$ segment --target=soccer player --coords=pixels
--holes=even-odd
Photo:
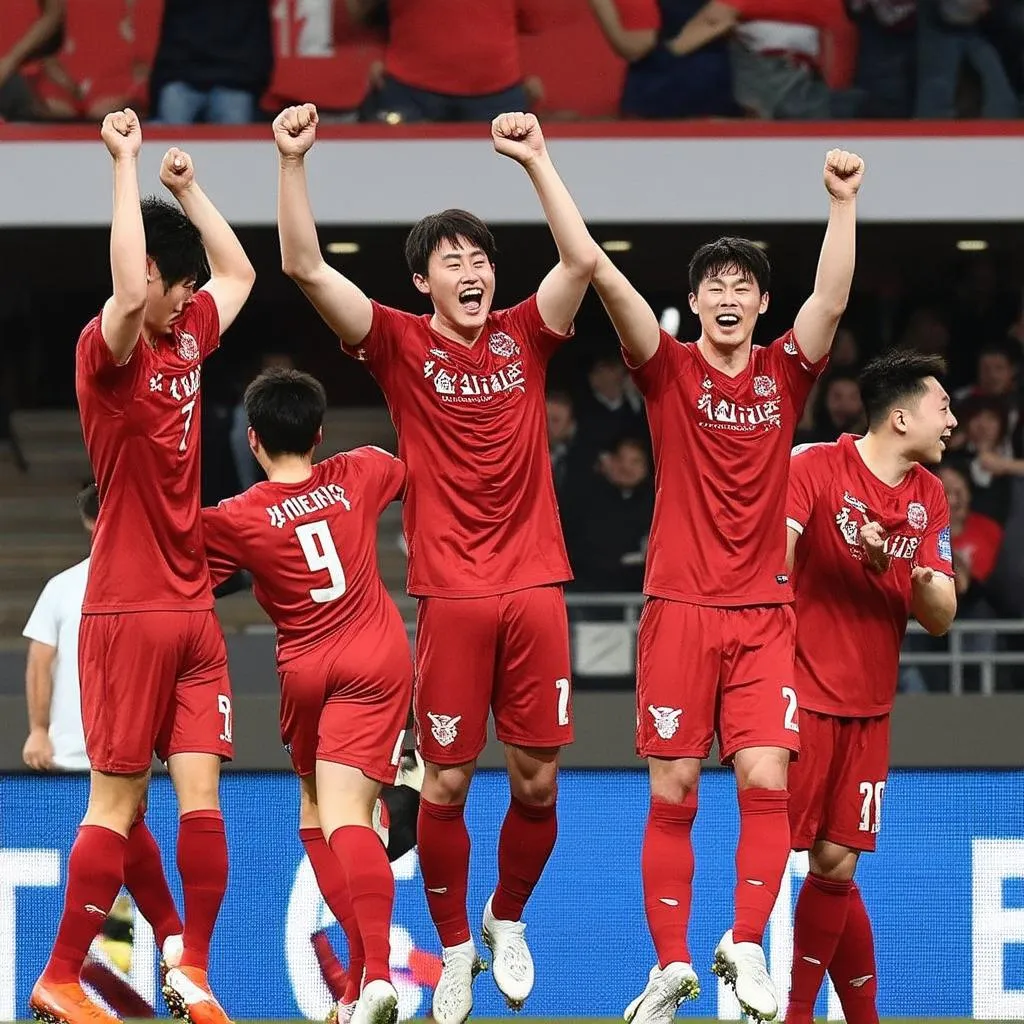
[[[147,789],[153,753],[166,761],[181,809],[177,856],[184,892],[183,950],[162,941],[167,967],[163,991],[173,1012],[194,1024],[225,1024],[226,1016],[209,989],[206,972],[210,939],[226,886],[227,850],[217,794],[221,759],[231,756],[231,708],[225,645],[216,617],[202,544],[199,489],[200,367],[244,304],[254,281],[253,269],[233,232],[200,188],[189,155],[172,148],[163,159],[159,175],[182,209],[152,198],[140,203],[136,163],[142,140],[139,118],[128,108],[106,117],[101,135],[113,159],[114,208],[111,232],[112,297],[82,332],[76,348],[76,388],[86,446],[96,476],[101,506],[93,543],[79,638],[79,669],[87,754],[92,768],[89,805],[69,857],[65,905],[52,954],[29,999],[35,1017],[50,1022],[109,1024],[113,1019],[87,997],[78,980],[87,949],[118,894],[133,854],[132,826]],[[195,290],[209,260],[210,283]],[[146,913],[161,939],[158,920]]]
[[[821,371],[849,293],[855,264],[856,198],[864,163],[850,152],[832,150],[825,159],[824,182],[830,198],[830,213],[813,292],[799,311],[793,329],[766,348],[751,346],[755,324],[768,305],[769,265],[764,253],[748,240],[724,238],[699,248],[689,265],[690,307],[700,320],[700,340],[682,345],[662,330],[649,305],[605,256],[600,257],[593,282],[619,334],[625,358],[646,401],[655,458],[657,493],[643,590],[648,597],[638,631],[637,698],[637,751],[650,764],[651,804],[641,855],[645,908],[658,959],[644,990],[626,1009],[626,1020],[646,1024],[671,1020],[682,1001],[700,992],[686,941],[694,866],[691,840],[701,759],[708,755],[717,730],[722,761],[735,769],[740,815],[734,924],[717,946],[713,968],[731,983],[742,1007],[752,1017],[769,1020],[777,1015],[777,1001],[760,944],[790,852],[786,781],[790,753],[798,749],[797,701],[792,685],[794,635],[783,521],[790,443],[810,388]]]
[[[889,718],[896,690],[901,643],[911,613],[933,636],[946,633],[957,611],[947,502],[941,482],[921,465],[939,462],[956,422],[939,379],[945,368],[941,358],[897,349],[872,360],[859,379],[869,427],[865,436],[842,435],[837,442],[797,447],[792,456],[786,516],[796,599],[796,680],[801,722],[801,755],[790,774],[790,816],[794,850],[810,850],[810,869],[796,905],[792,980],[786,1024],[811,1024],[815,1000],[826,969],[832,975],[848,1024],[877,1024],[877,981],[871,924],[853,877],[860,853],[874,851],[888,766]]]
[[[301,784],[300,832],[323,895],[348,936],[351,953],[348,990],[338,1010],[339,1019],[354,1024],[394,1024],[399,999],[390,979],[390,932],[395,883],[385,847],[374,830],[373,817],[382,786],[395,784],[412,696],[412,664],[404,622],[378,573],[376,549],[377,524],[382,511],[404,491],[406,474],[404,463],[379,449],[366,446],[312,465],[314,448],[321,442],[326,399],[322,384],[303,372],[280,369],[265,371],[248,386],[244,396],[250,446],[268,480],[202,513],[206,546],[215,585],[241,568],[252,574],[255,596],[277,628],[277,661],[281,687],[281,734]]]
[[[568,336],[596,263],[596,247],[548,155],[537,118],[527,114],[503,114],[491,124],[495,150],[522,164],[540,197],[560,258],[533,295],[513,308],[493,311],[495,243],[485,223],[466,211],[450,210],[421,219],[406,239],[406,257],[415,288],[432,303],[433,314],[418,316],[381,306],[323,260],[307,194],[304,159],[316,136],[317,112],[310,104],[285,110],[273,124],[280,155],[279,225],[284,265],[350,353],[366,361],[387,399],[409,475],[403,524],[409,547],[409,592],[418,598],[415,716],[418,745],[426,764],[418,828],[419,854],[429,908],[443,947],[444,971],[434,994],[433,1013],[439,1024],[462,1024],[472,1008],[472,979],[480,968],[466,907],[470,841],[464,822],[464,806],[478,755],[485,747],[488,710],[493,710],[498,738],[505,744],[512,799],[499,837],[499,882],[484,911],[483,938],[492,951],[494,980],[511,1006],[520,1007],[533,987],[534,967],[524,936],[523,909],[555,846],[558,749],[572,740],[568,628],[562,586],[571,576],[561,533],[547,449],[544,383],[547,361]]]

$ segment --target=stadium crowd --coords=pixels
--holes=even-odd
[[[531,109],[550,118],[646,118],[751,117],[764,119],[1018,117],[1024,81],[1024,2],[1010,0],[490,0],[468,18],[438,18],[431,0],[144,0],[7,0],[0,28],[0,118],[13,121],[97,119],[128,104],[160,122],[242,124],[268,119],[289,102],[314,101],[326,119],[375,122],[484,121],[507,109]]]

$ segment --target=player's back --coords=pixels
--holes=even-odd
[[[747,367],[733,378],[721,372],[705,359],[696,343],[680,343],[663,332],[656,353],[632,373],[646,401],[655,461],[656,500],[644,590],[649,595],[700,604],[734,606],[786,603],[793,599],[785,566],[785,530],[782,526],[791,439],[808,393],[820,368],[805,363],[791,332],[767,347],[754,346]]]
[[[97,483],[101,506],[93,541],[84,612],[204,610],[214,607],[203,551],[200,514],[200,364],[219,344],[219,318],[212,295],[200,290],[174,325],[170,336],[151,344],[140,338],[125,364],[116,364],[102,336],[100,315],[83,328],[76,350],[76,389],[86,447]]]
[[[278,663],[283,664],[326,643],[341,646],[357,636],[392,627],[402,619],[379,574],[376,547],[378,520],[383,509],[401,494],[405,480],[404,463],[378,448],[366,447],[331,457],[312,467],[310,477],[298,483],[262,482],[213,509],[203,509],[206,544],[214,581],[220,581],[238,566],[252,573],[255,597],[278,629]]]
[[[786,523],[801,535],[795,551],[794,573],[797,625],[796,686],[801,706],[821,713],[860,717],[884,714],[890,711],[896,690],[900,649],[911,611],[913,568],[920,564],[951,575],[947,503],[939,480],[916,463],[901,483],[893,488],[873,475],[861,458],[852,435],[843,435],[837,443],[800,446],[793,453]],[[885,532],[889,567],[880,574],[866,565],[859,532],[867,520],[877,522]]]

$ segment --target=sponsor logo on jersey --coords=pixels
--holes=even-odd
[[[194,336],[186,331],[180,331],[177,336],[177,351],[179,358],[185,361],[196,361],[199,357],[199,347]]]
[[[447,747],[453,744],[458,734],[458,725],[461,720],[461,715],[452,716],[428,712],[427,716],[431,723],[431,734],[441,747]]]
[[[499,357],[510,358],[518,356],[521,353],[519,347],[515,340],[505,333],[500,331],[497,331],[490,334],[488,343],[490,351]]]
[[[754,376],[753,387],[755,393],[758,397],[767,398],[774,396],[777,392],[777,386],[775,381],[772,377],[765,375]]]
[[[952,562],[952,558],[951,537],[950,528],[946,527],[940,533],[938,540],[938,552],[941,559],[946,562]]]
[[[525,393],[526,385],[522,359],[513,362],[492,373],[477,374],[450,372],[446,369],[438,366],[435,360],[426,360],[423,369],[424,379],[431,379],[436,392],[444,402],[481,404],[491,401],[495,396],[515,392]]]
[[[683,713],[682,709],[663,706],[648,705],[648,710],[652,716],[655,730],[662,739],[667,740],[672,738],[678,730],[680,717]]]
[[[860,538],[860,531],[867,519],[867,515],[859,518],[845,505],[835,516],[835,522],[852,555],[858,559],[863,559],[864,551]],[[913,560],[921,543],[921,537],[892,533],[885,537],[883,548],[884,553],[894,559]]]
[[[927,525],[928,519],[927,512],[924,506],[918,502],[912,502],[908,505],[906,515],[907,521],[912,528],[923,532]]]
[[[844,503],[856,509],[866,516],[868,512],[867,504],[852,496],[848,491],[844,491],[843,500]]]
[[[716,401],[711,391],[705,391],[698,397],[697,408],[704,415],[704,422],[700,425],[710,429],[750,433],[758,430],[771,429],[782,429],[781,402],[776,397],[751,405],[743,405],[724,398]]]
[[[163,373],[158,373],[149,379],[149,387],[151,392],[162,392],[163,388]]]

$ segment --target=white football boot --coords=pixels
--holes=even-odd
[[[398,996],[396,990],[389,981],[378,979],[365,984],[351,1018],[351,1024],[398,1024]]]
[[[664,969],[656,965],[651,969],[648,982],[642,993],[628,1005],[624,1013],[624,1020],[630,1024],[667,1024],[675,1018],[677,1009],[684,1001],[697,998],[700,993],[699,980],[691,965],[684,962],[671,962]]]
[[[493,895],[485,906],[482,929],[484,941],[492,953],[491,969],[496,985],[504,996],[510,1009],[516,1011],[520,1010],[533,988],[535,975],[532,957],[525,939],[525,924],[521,921],[506,921],[495,918],[492,911]]]
[[[773,1021],[778,1013],[778,1002],[775,988],[767,968],[764,952],[761,946],[752,942],[734,943],[731,929],[724,935],[715,951],[712,971],[726,981],[733,989],[743,1011],[751,1018],[758,1021]]]
[[[477,955],[474,943],[471,939],[456,946],[443,948],[442,953],[442,973],[433,994],[432,1012],[437,1024],[464,1024],[473,1008],[472,984],[476,977],[486,967]]]
[[[323,1024],[350,1024],[357,1005],[356,1003],[346,1003],[340,1001],[333,1003]]]

